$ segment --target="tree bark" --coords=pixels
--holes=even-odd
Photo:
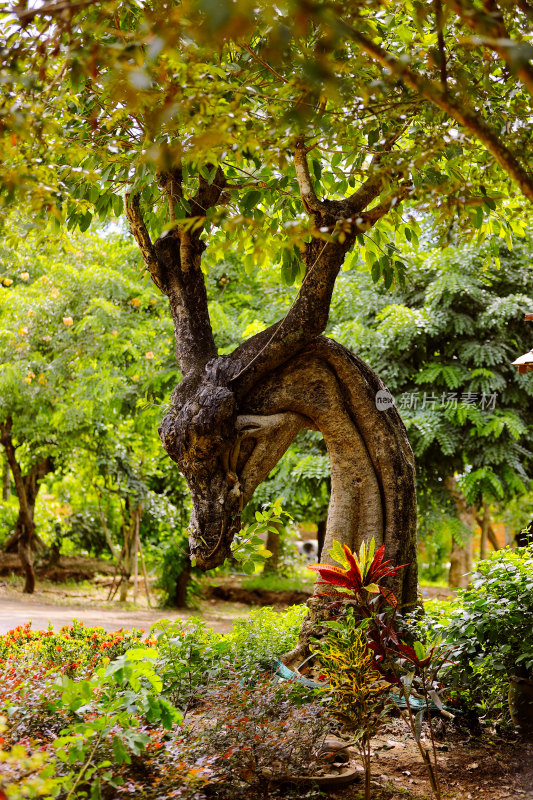
[[[5,501],[9,500],[11,493],[11,478],[9,466],[7,459],[3,462],[2,481],[2,500]]]
[[[464,497],[457,487],[457,481],[455,477],[448,477],[445,482],[448,489],[456,505],[458,516],[464,527],[464,535],[460,538],[452,536],[452,549],[450,557],[450,566],[448,584],[450,588],[467,588],[469,580],[469,575],[472,570],[473,528],[476,523],[475,507],[467,505]]]
[[[140,521],[142,514],[142,506],[139,505],[131,514],[129,512],[130,504],[127,499],[124,515],[123,530],[123,543],[122,558],[120,562],[120,583],[119,602],[126,602],[130,579],[135,570],[135,563],[137,556],[137,544],[139,532]]]
[[[489,502],[485,501],[483,505],[483,516],[481,520],[480,556],[480,560],[485,560],[487,557],[487,553],[488,537],[491,519]]]
[[[268,531],[266,543],[266,549],[270,551],[272,554],[266,561],[264,567],[264,574],[273,574],[278,572],[280,549],[280,537],[279,526],[274,526],[279,528],[277,533],[270,530]]]
[[[187,592],[191,574],[192,568],[191,562],[189,556],[182,571],[177,576],[173,600],[174,605],[178,608],[185,608],[187,605]]]
[[[450,557],[450,565],[448,582],[449,588],[467,588],[469,580],[468,577],[472,569],[472,539],[470,535],[465,533],[464,540],[459,540],[454,537],[452,541],[452,549]]]
[[[321,560],[324,545],[325,537],[327,526],[327,519],[323,519],[318,521],[317,526],[317,532],[318,554],[317,561],[320,562]]]
[[[33,593],[35,588],[35,576],[33,568],[33,550],[42,544],[36,534],[34,519],[34,511],[41,480],[54,469],[53,460],[48,457],[41,459],[33,465],[27,474],[23,475],[16,457],[16,450],[12,437],[12,419],[8,418],[5,423],[0,423],[0,440],[5,450],[10,469],[14,479],[19,505],[19,512],[15,527],[15,532],[6,545],[6,550],[16,547],[25,575],[24,593]]]

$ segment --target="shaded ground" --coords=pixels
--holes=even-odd
[[[126,628],[139,627],[147,630],[153,623],[161,619],[184,619],[194,616],[201,616],[214,631],[222,633],[230,629],[235,619],[246,617],[251,606],[271,606],[283,608],[293,604],[304,603],[311,593],[303,591],[288,591],[276,592],[257,589],[252,590],[243,588],[238,577],[226,577],[206,590],[206,596],[198,602],[198,608],[180,610],[155,607],[159,599],[151,588],[151,608],[141,585],[136,601],[133,603],[133,588],[129,591],[130,602],[123,604],[107,600],[111,576],[103,576],[90,581],[61,584],[48,580],[40,580],[33,595],[25,595],[21,593],[22,577],[0,578],[0,635],[32,619],[34,629],[46,628],[50,622],[56,627],[72,624],[74,618],[81,619],[88,626],[101,625],[107,632]],[[445,589],[430,587],[423,590],[423,597],[447,596],[452,593]]]
[[[251,605],[269,605],[277,607],[284,607],[296,604],[305,603],[312,593],[312,584],[307,588],[296,590],[272,591],[262,588],[249,589],[244,585],[250,578],[232,575],[218,576],[212,580],[210,585],[205,587],[205,594],[207,598]],[[455,596],[455,592],[445,587],[427,586],[420,586],[420,593],[423,600],[436,599],[444,599]]]
[[[480,739],[471,738],[448,723],[446,729],[439,738],[439,773],[443,800],[533,800],[533,743],[527,744],[518,740],[510,741],[486,734]],[[432,796],[424,767],[417,749],[402,720],[394,720],[388,728],[387,735],[374,739],[373,758],[374,789],[371,800],[430,800]],[[348,788],[330,793],[330,797],[340,800],[359,800],[359,781]]]

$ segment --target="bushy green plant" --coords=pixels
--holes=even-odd
[[[307,613],[307,607],[303,605],[295,605],[281,612],[276,611],[270,607],[265,607],[252,611],[247,618],[235,621],[232,631],[224,637],[230,642],[233,661],[236,667],[244,673],[248,670],[255,670],[258,665],[270,666],[275,658],[290,650],[295,646],[302,622]]]
[[[508,548],[493,553],[484,561],[480,562],[468,588],[459,593],[456,601],[431,606],[425,617],[415,623],[424,635],[439,634],[454,647],[452,658],[447,677],[452,692],[463,705],[476,707],[480,711],[493,716],[505,708],[509,677],[514,674],[530,678],[533,674],[533,546],[512,550]]]
[[[201,618],[192,618],[187,620],[159,620],[151,629],[152,634],[157,641],[160,654],[158,669],[164,683],[164,692],[176,706],[186,709],[192,705],[200,694],[204,693],[207,686],[222,675],[227,675],[231,663],[230,652],[231,644],[225,637],[214,633]]]
[[[301,623],[306,613],[306,606],[294,606],[282,612],[277,612],[268,607],[255,610],[246,618],[235,622],[232,631],[224,635],[213,632],[201,618],[183,620],[161,620],[151,627],[152,636],[157,640],[160,657],[158,668],[164,682],[164,692],[174,704],[182,709],[191,708],[212,684],[232,678],[238,672],[242,680],[254,680],[259,672],[271,667],[274,660],[293,647],[296,642]]]
[[[56,686],[60,693],[50,709],[69,712],[70,722],[53,744],[59,759],[68,769],[64,782],[70,787],[67,798],[76,797],[76,788],[86,782],[91,784],[90,798],[100,798],[102,788],[106,783],[115,788],[122,782],[113,769],[108,755],[112,754],[114,765],[131,764],[132,756],[139,756],[151,741],[151,736],[142,726],[143,721],[153,726],[159,725],[168,731],[183,718],[180,712],[162,696],[163,682],[156,668],[159,654],[155,648],[136,647],[96,671],[91,679],[75,681],[64,675]]]

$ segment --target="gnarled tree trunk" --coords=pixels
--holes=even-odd
[[[324,552],[335,538],[355,549],[371,537],[386,545],[387,557],[396,563],[408,562],[410,566],[396,577],[394,587],[404,610],[417,603],[415,471],[405,428],[395,407],[377,410],[376,393],[386,389],[376,374],[363,362],[339,344],[321,336],[327,322],[333,286],[345,256],[359,234],[366,231],[411,191],[408,185],[397,187],[395,196],[366,209],[385,189],[379,173],[373,174],[352,196],[342,201],[320,200],[314,192],[303,141],[295,142],[294,163],[303,206],[312,223],[312,233],[303,253],[305,274],[298,296],[284,319],[245,342],[228,356],[218,356],[209,320],[205,287],[200,262],[205,243],[200,238],[207,209],[227,201],[225,175],[219,167],[210,183],[200,176],[198,192],[187,200],[195,224],[179,224],[153,244],[143,220],[138,195],[125,198],[129,223],[154,281],[168,297],[175,327],[177,355],[184,378],[174,391],[159,433],[165,449],[186,477],[194,505],[189,533],[191,556],[202,570],[220,565],[229,556],[231,540],[240,527],[240,511],[303,427],[321,431],[331,460],[331,493]],[[159,177],[172,209],[176,199],[183,197],[180,168]],[[305,648],[305,634],[300,649]]]
[[[9,464],[7,460],[3,461],[2,474],[2,500],[5,501],[9,500],[11,493],[11,477],[10,473]]]

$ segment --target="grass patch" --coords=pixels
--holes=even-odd
[[[280,576],[274,573],[267,573],[254,576],[247,579],[242,582],[242,587],[249,590],[260,590],[277,592],[288,591],[311,591],[314,583],[314,576],[309,573],[309,578],[305,575],[296,575],[289,577]]]

